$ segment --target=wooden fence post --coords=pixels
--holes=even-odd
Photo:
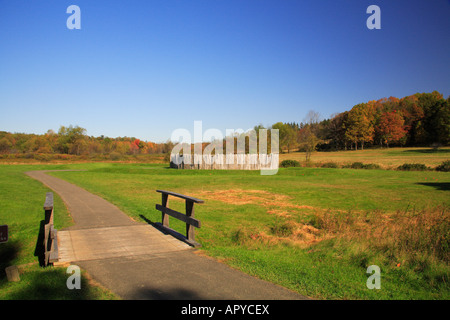
[[[169,227],[169,215],[162,211],[162,222],[163,226],[168,227]],[[162,193],[162,206],[164,207],[168,207],[168,194]]]

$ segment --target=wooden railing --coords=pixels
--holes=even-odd
[[[44,266],[46,266],[50,263],[53,263],[58,261],[57,231],[54,227],[53,222],[54,204],[53,206],[53,192],[47,193],[44,205],[45,217],[44,224],[45,222],[44,229]]]
[[[191,245],[195,247],[202,246],[197,242],[195,240],[195,228],[201,228],[201,223],[199,220],[195,219],[194,206],[195,203],[204,203],[204,201],[199,199],[169,191],[161,190],[155,190],[162,194],[162,201],[161,205],[156,204],[156,209],[162,212],[162,223],[156,223],[157,227],[171,234],[181,240],[186,242]],[[173,210],[168,207],[169,201],[169,195],[184,199],[185,199],[185,203],[186,213],[184,214],[177,211]],[[171,216],[186,223],[186,236],[184,236],[169,227],[169,216]]]

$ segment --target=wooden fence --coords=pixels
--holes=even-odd
[[[279,154],[274,153],[272,154],[228,154],[206,155],[189,154],[183,155],[176,154],[171,156],[170,167],[180,169],[208,169],[241,170],[259,170],[263,169],[272,170],[278,169],[279,161]]]
[[[45,215],[44,226],[44,244],[43,242],[44,250],[44,266],[46,266],[50,263],[53,263],[58,261],[57,231],[54,227],[53,222],[54,211],[53,198],[53,193],[49,191],[46,195],[44,206]]]
[[[162,194],[162,201],[161,205],[156,204],[156,209],[162,212],[162,223],[156,223],[156,226],[164,231],[169,233],[179,239],[195,247],[202,246],[197,242],[195,240],[195,228],[201,228],[201,222],[195,218],[194,209],[194,204],[197,203],[201,204],[205,201],[184,195],[169,191],[161,190],[155,190]],[[185,199],[185,203],[186,213],[184,214],[176,211],[169,208],[169,195],[184,199]],[[186,223],[186,236],[184,236],[169,227],[169,216],[171,216]]]

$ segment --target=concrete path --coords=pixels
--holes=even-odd
[[[76,225],[58,231],[59,252],[60,262],[76,264],[84,269],[97,281],[124,299],[155,299],[250,300],[299,300],[307,298],[277,285],[257,279],[200,254],[199,251],[145,223],[135,222],[115,206],[100,197],[94,195],[79,187],[58,178],[48,175],[43,171],[33,171],[25,173],[57,192],[66,204]]]

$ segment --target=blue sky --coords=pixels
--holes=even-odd
[[[450,0],[419,1],[407,0],[386,1],[370,0],[144,0],[69,0],[0,0],[0,130],[43,134],[49,129],[57,130],[62,125],[78,125],[87,129],[88,136],[129,136],[156,142],[166,141],[177,127],[193,131],[194,120],[202,120],[204,129],[248,129],[260,123],[267,126],[277,122],[302,122],[309,110],[316,110],[324,119],[335,113],[342,112],[361,102],[392,96],[401,97],[419,92],[439,91],[447,98],[450,92]],[[74,4],[81,8],[81,30],[70,30],[66,27],[67,7]],[[366,27],[367,7],[374,4],[381,8],[381,30],[370,30]]]

